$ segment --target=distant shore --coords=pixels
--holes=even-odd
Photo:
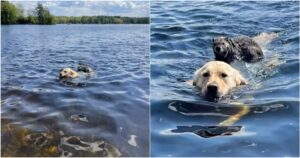
[[[130,17],[110,16],[80,16],[76,17],[72,16],[71,17],[65,16],[53,16],[54,20],[54,22],[48,23],[41,23],[33,21],[27,20],[18,21],[13,23],[3,23],[2,21],[1,25],[46,25],[65,24],[149,24],[149,17]]]
[[[43,6],[41,3],[37,3],[36,9],[32,10],[28,10],[26,15],[22,6],[16,6],[8,1],[1,1],[1,25],[11,25],[16,24],[20,25],[25,24],[44,25],[65,24],[149,24],[149,17],[133,17],[111,16],[106,16],[102,15],[94,16],[55,16],[51,14],[48,8]]]

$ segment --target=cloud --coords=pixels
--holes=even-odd
[[[42,5],[47,7],[53,15],[60,16],[83,16],[100,15],[119,16],[142,17],[149,17],[149,1],[134,1],[118,0],[116,1],[39,1]],[[11,1],[15,4],[22,5],[25,10],[31,10],[35,8],[37,1]]]

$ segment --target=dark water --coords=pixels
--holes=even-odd
[[[151,152],[153,156],[265,156],[299,156],[299,62],[298,58],[299,48],[299,2],[189,2],[151,2],[151,9],[151,137]],[[249,85],[232,93],[232,100],[247,104],[250,108],[250,112],[234,124],[243,127],[242,131],[234,135],[206,138],[201,137],[190,132],[180,133],[171,132],[179,126],[214,126],[239,110],[233,105],[228,105],[225,99],[222,103],[214,104],[204,101],[197,90],[183,82],[192,78],[194,71],[208,61],[213,60],[211,37],[224,35],[231,37],[241,35],[254,36],[262,32],[276,32],[280,36],[264,48],[266,57],[263,61],[255,64],[246,64],[238,61],[232,65],[239,70],[249,80]],[[276,66],[269,68],[264,65],[273,60]]]
[[[1,50],[2,56],[1,108],[2,122],[2,156],[57,156],[61,155],[70,156],[149,156],[149,150],[149,29],[149,25],[86,25],[18,26],[2,26],[1,32],[2,42]],[[74,84],[65,84],[60,82],[58,75],[60,69],[66,67],[76,68],[79,63],[89,64],[94,70],[95,74],[89,78],[79,81]]]

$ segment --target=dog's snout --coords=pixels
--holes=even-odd
[[[210,101],[217,102],[220,96],[219,95],[219,89],[217,85],[218,84],[211,84],[207,86],[207,90],[205,95],[206,99]]]

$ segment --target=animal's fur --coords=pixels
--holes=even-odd
[[[59,77],[60,79],[67,78],[75,78],[79,76],[82,76],[82,74],[87,74],[84,76],[91,74],[93,71],[89,66],[85,65],[78,65],[77,70],[77,71],[74,70],[70,68],[65,68],[61,69],[60,74],[59,72]]]
[[[76,78],[78,75],[78,73],[74,70],[70,68],[65,68],[61,69],[61,70],[59,74],[60,79],[65,78]]]
[[[94,71],[90,68],[90,67],[86,65],[81,64],[77,66],[77,70],[80,71],[87,73],[90,73]]]
[[[268,44],[273,40],[279,36],[279,34],[277,33],[273,33],[275,32],[269,33],[263,32],[258,35],[252,38],[256,43],[263,47],[264,46]]]
[[[214,38],[213,41],[213,50],[215,55],[215,59],[219,61],[223,61],[227,63],[231,63],[232,62],[236,59],[245,61],[246,62],[255,62],[259,61],[264,58],[264,55],[262,50],[260,46],[251,38],[247,36],[239,36],[241,37],[230,38],[226,37],[222,37]]]
[[[203,96],[210,101],[218,101],[219,98],[227,94],[232,88],[247,84],[247,82],[245,78],[240,74],[238,70],[235,69],[228,64],[224,62],[220,61],[210,61],[203,66],[195,72],[193,81],[193,85],[201,89],[201,92]]]

